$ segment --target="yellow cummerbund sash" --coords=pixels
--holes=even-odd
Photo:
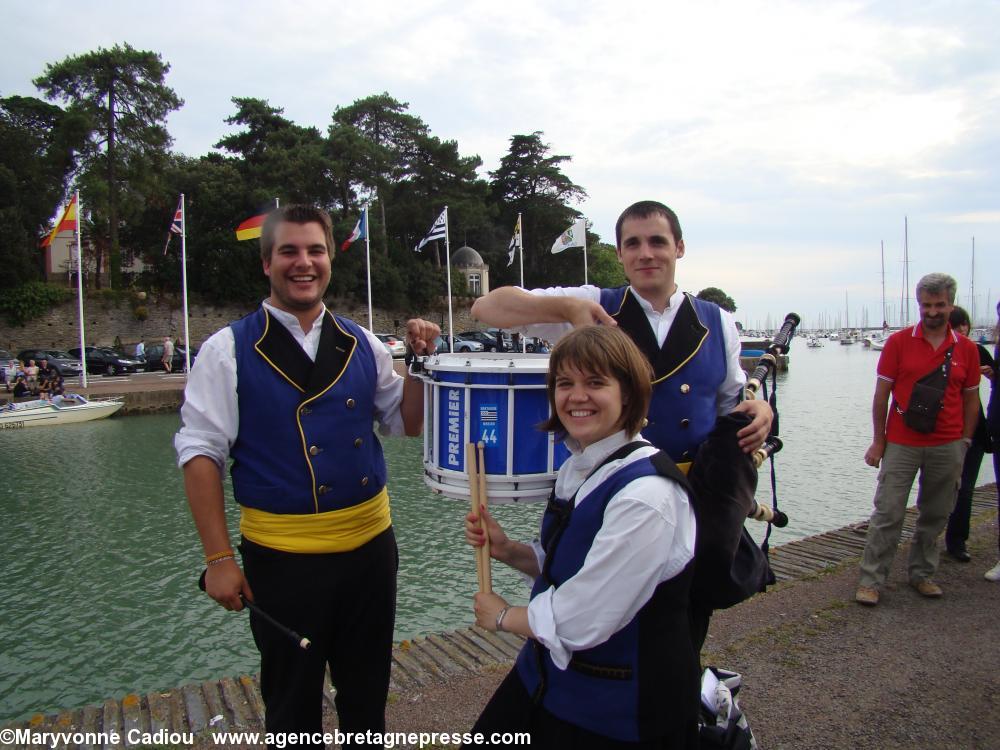
[[[277,514],[254,508],[241,507],[240,531],[245,538],[260,545],[286,552],[313,554],[351,551],[363,545],[390,527],[391,521],[387,488],[383,488],[377,495],[357,505],[342,509],[315,514]]]
[[[677,467],[685,476],[689,473],[692,463],[690,460],[685,462],[677,463]]]

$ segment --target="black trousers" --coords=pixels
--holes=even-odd
[[[616,740],[587,730],[558,718],[542,707],[535,705],[515,669],[508,674],[486,706],[470,732],[484,734],[486,745],[463,745],[463,747],[511,747],[500,743],[490,744],[491,736],[495,734],[530,732],[532,747],[575,750],[692,750],[698,747],[698,729],[695,721],[671,737],[664,737],[642,742],[631,742]],[[665,705],[662,710],[669,711],[674,707]]]
[[[322,733],[324,667],[330,667],[340,732],[384,732],[395,612],[398,553],[391,527],[358,549],[343,553],[303,554],[282,552],[243,540],[240,546],[245,573],[256,602],[264,612],[313,642],[305,651],[264,621],[250,614],[251,631],[261,655],[261,691],[265,706],[265,727],[268,732]]]
[[[946,548],[950,551],[958,551],[965,550],[970,531],[972,497],[985,452],[982,446],[974,439],[967,451],[964,461],[960,486],[957,495],[955,508],[950,515],[945,533]]]

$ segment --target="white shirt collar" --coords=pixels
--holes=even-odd
[[[661,314],[655,310],[650,302],[645,299],[630,285],[629,290],[639,303],[643,310],[648,314],[652,313]],[[664,312],[676,309],[683,299],[684,294],[680,289],[678,285],[674,293],[668,299],[666,308]]]
[[[262,304],[268,311],[273,316],[294,334],[296,334],[300,337],[305,335],[302,329],[297,317],[293,314],[275,307],[265,299]],[[312,322],[310,332],[314,331],[321,320],[327,311],[324,304],[319,315]]]
[[[623,429],[584,448],[573,438],[567,437],[564,442],[572,455],[560,470],[555,488],[557,496],[566,499],[575,495],[588,477],[607,457],[626,444],[636,439],[642,439],[640,435],[630,437]]]

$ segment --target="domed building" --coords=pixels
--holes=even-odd
[[[479,253],[471,247],[466,245],[455,251],[451,256],[451,264],[454,270],[464,277],[470,294],[475,297],[483,296],[490,291],[489,280],[489,268]]]

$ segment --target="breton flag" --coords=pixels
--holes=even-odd
[[[433,224],[428,234],[414,248],[414,252],[420,252],[425,245],[432,241],[446,238],[447,230],[447,209],[445,209]]]
[[[362,211],[357,223],[349,237],[341,244],[341,252],[345,251],[357,240],[367,238],[368,224],[367,218],[368,210],[366,205]]]
[[[265,212],[256,216],[249,218],[241,223],[235,230],[237,239],[241,241],[255,239],[261,237],[262,225],[267,215]]]
[[[521,221],[519,216],[514,230],[514,234],[510,241],[508,249],[508,267],[510,267],[514,262],[516,250],[521,247],[521,241],[520,237],[521,233]]]
[[[585,248],[585,234],[586,230],[584,217],[576,221],[564,232],[556,239],[551,248],[551,253],[558,253],[569,248],[578,247]]]
[[[48,247],[59,233],[67,230],[76,231],[78,227],[77,216],[77,198],[75,194],[53,229],[40,244],[40,248]]]
[[[172,234],[184,235],[184,224],[183,197],[180,197],[173,220],[168,229],[168,233],[163,254],[166,255]]]

